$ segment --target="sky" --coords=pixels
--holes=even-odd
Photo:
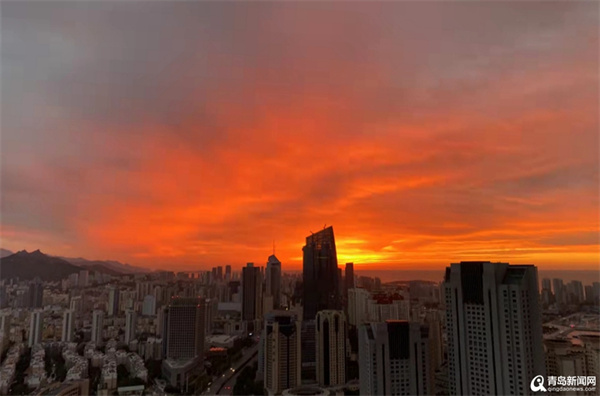
[[[117,260],[151,268],[194,270],[229,264],[239,268],[247,262],[264,264],[274,248],[285,269],[300,269],[305,237],[329,224],[334,226],[339,263],[354,261],[357,268],[402,269],[439,268],[464,259],[536,264],[541,269],[595,269],[600,264],[599,95],[599,3],[578,1],[382,2],[295,1],[273,2],[46,1],[42,2],[1,2],[1,23],[0,246],[14,251],[39,249],[53,255]]]

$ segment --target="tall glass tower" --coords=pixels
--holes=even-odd
[[[314,320],[318,311],[334,309],[335,310],[341,309],[340,287],[339,282],[337,257],[333,229],[331,226],[311,235],[306,238],[306,244],[303,248],[303,320]]]

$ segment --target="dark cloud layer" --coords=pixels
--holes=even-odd
[[[598,3],[588,2],[282,2],[48,2],[3,2],[1,26],[2,89],[1,180],[2,246],[13,249],[40,248],[58,254],[116,258],[157,266],[190,267],[264,259],[274,238],[282,260],[297,266],[304,235],[326,223],[335,225],[342,259],[382,265],[448,262],[455,259],[485,256],[554,265],[570,261],[584,267],[598,264],[599,167],[598,150]]]

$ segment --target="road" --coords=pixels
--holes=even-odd
[[[220,378],[214,380],[202,395],[231,394],[235,381],[231,384],[230,384],[231,380],[236,378],[240,371],[249,363],[257,358],[258,350],[258,344],[253,346],[242,351],[242,355],[232,366],[232,368],[224,373]],[[230,389],[224,389],[230,385]]]
[[[237,378],[239,374],[246,365],[252,364],[256,361],[258,357],[258,353],[256,353],[249,358],[251,359],[246,360],[245,363],[240,366],[233,374],[229,376],[227,380],[217,392],[217,395],[232,395],[234,385],[235,385]]]

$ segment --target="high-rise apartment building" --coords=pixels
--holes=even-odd
[[[320,386],[326,387],[344,385],[346,380],[346,340],[347,336],[346,323],[346,318],[344,312],[340,310],[324,310],[318,312],[316,318],[316,365],[317,381]]]
[[[562,376],[567,377],[571,376],[600,377],[600,339],[597,335],[591,334],[581,334],[576,338],[569,338],[565,337],[544,339],[544,344],[546,360],[546,375],[555,377]],[[585,394],[583,391],[576,394]]]
[[[429,372],[430,386],[430,390],[435,391],[435,376],[437,371],[441,368],[444,361],[444,353],[443,334],[442,317],[439,311],[435,310],[426,312],[424,322],[428,329],[428,361],[430,369]]]
[[[0,284],[0,309],[2,309],[8,307],[8,294],[6,285],[2,284]]]
[[[474,262],[463,262],[447,267],[444,281],[450,394],[529,394],[531,379],[538,375],[545,375],[544,355],[542,343],[542,329],[536,266],[529,265],[510,265],[506,263]]]
[[[183,360],[188,359],[197,359],[202,362],[204,350],[204,310],[205,308],[204,299],[198,298],[173,298],[165,310],[165,331],[163,335],[164,356],[167,359]]]
[[[593,282],[592,285],[592,292],[595,301],[600,301],[600,282]]]
[[[215,320],[219,315],[218,311],[219,301],[215,298],[210,299],[205,299],[205,321],[204,319],[205,326],[205,335],[211,335],[212,333]]]
[[[165,313],[165,307],[160,307],[162,308],[159,308],[156,316],[155,325],[155,334],[160,337],[161,337],[166,333],[165,324],[166,326]]]
[[[65,310],[63,314],[62,328],[61,341],[64,342],[73,342],[73,334],[74,312],[71,310]]]
[[[11,314],[8,312],[1,312],[0,315],[0,352],[3,353],[7,350],[10,344],[10,340],[11,318]]]
[[[155,286],[152,282],[143,281],[139,281],[137,282],[136,283],[136,291],[135,295],[137,301],[142,301],[144,297],[152,293]]]
[[[156,313],[156,297],[153,295],[146,295],[144,298],[142,308],[142,315],[147,316],[154,316]]]
[[[367,303],[367,308],[369,321],[376,322],[382,322],[388,320],[410,320],[410,302],[407,300],[375,300],[370,299]]]
[[[433,393],[429,357],[428,327],[417,323],[393,320],[384,322],[363,324],[359,328],[359,345],[360,395],[429,395]]]
[[[549,278],[545,278],[542,280],[541,301],[544,305],[544,306],[548,306],[554,301],[554,297],[552,291],[551,285],[551,281]]]
[[[109,289],[108,310],[108,315],[111,316],[116,316],[119,314],[120,308],[120,290],[117,288],[113,286],[112,285]]]
[[[79,273],[78,281],[79,285],[79,287],[87,287],[89,284],[89,271],[87,270],[81,270]]]
[[[95,342],[98,345],[102,345],[103,341],[104,316],[104,312],[100,310],[94,310],[92,316],[92,328],[91,341]]]
[[[585,296],[584,289],[582,282],[574,280],[567,284],[565,289],[567,294],[566,301],[567,299],[567,303],[573,304],[577,304],[581,303],[585,300]]]
[[[265,319],[264,336],[262,342],[264,365],[264,386],[270,394],[281,394],[283,390],[298,387],[301,383],[301,341],[300,343],[301,331],[300,322],[295,313],[288,311],[280,311],[276,310],[266,315]]]
[[[70,301],[69,308],[70,306],[70,310],[74,311],[76,313],[81,313],[83,310],[83,300],[82,296],[73,296]]]
[[[42,341],[43,319],[43,312],[40,310],[36,310],[31,313],[30,326],[28,345],[30,347],[41,342]]]
[[[551,292],[551,279],[547,278],[543,278],[545,279],[542,279],[542,290],[550,290]]]
[[[135,311],[129,310],[126,313],[126,320],[125,327],[124,340],[125,344],[128,344],[136,338],[137,315]]]
[[[368,321],[368,308],[369,304],[370,294],[366,289],[358,288],[351,288],[347,290],[348,300],[348,305],[347,309],[348,313],[348,323],[353,326],[357,326],[362,324]]]
[[[10,312],[1,312],[0,315],[0,336],[6,340],[7,342],[10,337],[11,319],[12,317]]]
[[[564,284],[562,279],[554,278],[556,279],[552,279],[554,295],[556,304],[566,304],[566,293]]]

